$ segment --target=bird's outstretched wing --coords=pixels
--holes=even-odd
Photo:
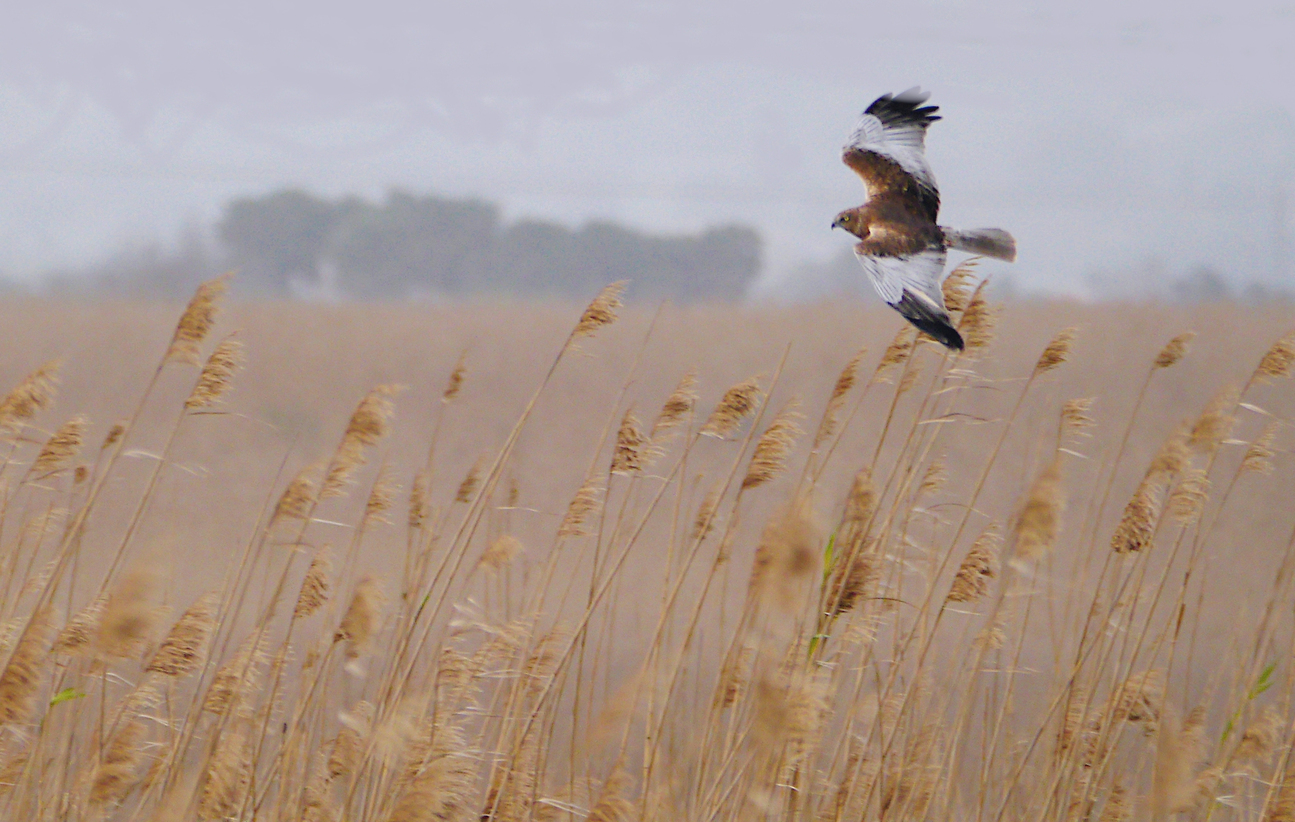
[[[939,204],[938,187],[925,157],[924,138],[928,126],[939,118],[937,106],[922,106],[930,95],[914,88],[896,95],[885,94],[876,100],[865,110],[843,148],[843,161],[861,177],[871,197],[894,191],[905,192],[917,198],[922,209],[928,213],[932,221],[937,220]]]
[[[941,284],[947,256],[943,249],[929,249],[915,254],[899,256],[871,255],[862,250],[862,243],[855,246],[855,254],[875,287],[884,300],[920,329],[951,348],[961,350],[964,342],[952,325],[944,302]]]

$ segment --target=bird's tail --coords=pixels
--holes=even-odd
[[[950,349],[960,351],[964,350],[964,342],[960,334],[952,325],[947,313],[932,306],[929,301],[917,298],[910,292],[905,290],[900,301],[891,305],[912,324]]]
[[[1003,230],[994,228],[965,230],[958,230],[942,227],[946,246],[953,249],[986,256],[1010,262],[1016,259],[1016,244],[1012,235]]]

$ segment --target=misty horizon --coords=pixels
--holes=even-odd
[[[928,135],[928,153],[945,198],[941,222],[966,227],[996,224],[1013,232],[1021,248],[1017,264],[984,266],[1025,294],[1093,296],[1106,276],[1119,291],[1163,270],[1168,279],[1213,270],[1234,286],[1287,290],[1292,279],[1295,100],[1287,44],[1295,33],[1295,11],[1276,3],[1235,4],[1224,14],[1204,5],[1104,4],[1071,13],[1000,4],[981,9],[948,2],[867,11],[866,26],[841,25],[851,10],[819,2],[798,9],[718,3],[696,10],[669,3],[613,10],[574,1],[547,8],[428,9],[396,3],[303,15],[298,9],[235,4],[215,9],[180,9],[135,2],[111,11],[76,2],[17,11],[0,53],[0,273],[30,284],[49,271],[90,267],[129,247],[175,247],[185,235],[214,225],[228,201],[296,187],[327,197],[380,197],[391,189],[494,202],[507,220],[543,220],[569,227],[609,221],[646,234],[698,234],[718,224],[748,224],[764,241],[761,288],[777,292],[810,266],[833,266],[849,243],[827,227],[832,215],[864,198],[857,180],[839,161],[839,148],[860,110],[877,95],[921,84],[944,116]]]

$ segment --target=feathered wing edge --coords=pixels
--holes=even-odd
[[[899,302],[891,305],[912,324],[950,349],[960,351],[964,350],[964,342],[960,334],[953,326],[948,313],[935,311],[927,301],[905,290]]]

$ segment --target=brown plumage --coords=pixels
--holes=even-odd
[[[936,106],[922,106],[929,96],[915,88],[897,95],[884,95],[868,106],[843,149],[842,160],[863,180],[869,196],[866,204],[841,212],[831,226],[843,229],[859,239],[854,251],[882,298],[918,328],[953,350],[963,350],[964,341],[951,322],[940,285],[949,248],[1010,261],[1015,259],[1015,240],[1001,229],[956,230],[938,225],[939,191],[924,154],[924,136],[930,124],[939,119]]]

